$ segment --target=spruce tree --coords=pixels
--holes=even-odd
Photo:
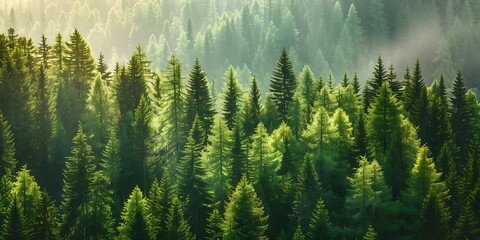
[[[236,187],[236,185],[244,175],[248,177],[248,164],[249,162],[247,149],[246,142],[244,139],[244,133],[239,124],[236,124],[233,130],[231,154],[231,185]]]
[[[173,201],[173,198],[176,197],[176,191],[175,186],[172,180],[168,171],[165,171],[159,183],[156,179],[152,182],[149,193],[149,196],[147,200],[147,206],[151,215],[151,220],[152,229],[155,239],[165,239],[167,235],[167,217],[169,213],[169,209]]]
[[[49,64],[50,52],[52,47],[47,43],[47,39],[43,33],[38,47],[38,53],[41,65],[43,65],[47,70],[50,66]]]
[[[421,216],[420,223],[420,227],[418,231],[418,237],[421,239],[440,239],[448,239],[449,233],[449,213],[448,209],[442,202],[439,198],[437,194],[429,194],[423,202],[423,206],[420,215]]]
[[[95,67],[93,58],[89,47],[87,43],[78,30],[77,28],[70,36],[70,41],[66,43],[65,56],[65,62],[68,73],[68,75],[77,91],[77,96],[81,102],[81,106],[84,106],[87,97],[89,84],[93,80]]]
[[[367,230],[363,238],[363,240],[376,240],[377,238],[377,234],[372,226],[370,225]]]
[[[213,188],[214,196],[214,202],[220,204],[219,209],[223,210],[224,203],[227,199],[227,194],[230,188],[230,177],[229,172],[231,160],[232,134],[223,118],[219,115],[216,115],[212,131],[212,135],[209,136],[209,141],[210,143],[207,147],[203,157],[207,163],[211,170],[211,174],[209,180]]]
[[[205,131],[206,135],[210,134],[213,123],[214,112],[215,113],[213,100],[210,94],[208,81],[206,77],[206,74],[203,70],[198,58],[196,58],[192,69],[190,72],[188,82],[186,89],[186,103],[185,126],[186,132],[190,131],[197,114],[202,123],[202,125]]]
[[[292,238],[292,240],[305,240],[305,236],[302,231],[300,227],[301,226],[297,226],[297,227]]]
[[[163,149],[167,155],[167,159],[169,164],[169,169],[172,174],[176,172],[176,166],[180,161],[182,154],[184,142],[184,109],[184,96],[182,88],[182,80],[181,65],[178,59],[173,54],[168,61],[168,66],[166,70],[166,77],[164,81],[165,86],[165,91],[162,116],[163,116],[161,128],[162,134]]]
[[[377,95],[384,82],[388,80],[387,77],[388,77],[386,69],[383,63],[383,59],[379,56],[377,60],[377,62],[374,68],[373,77],[372,79],[368,80],[365,87],[364,98],[364,108],[366,112],[369,109],[371,104],[373,100]]]
[[[278,176],[279,175],[292,174],[296,173],[296,166],[294,153],[296,149],[295,147],[296,143],[296,140],[289,126],[285,122],[281,122],[283,123],[271,134],[279,143],[276,150],[281,153],[281,158],[280,167],[277,171]]]
[[[26,221],[25,217],[22,213],[19,205],[18,204],[16,199],[14,198],[9,208],[8,212],[3,221],[1,234],[0,237],[3,239],[15,240],[19,240],[28,239],[29,237],[28,233],[25,230],[25,221]]]
[[[130,166],[133,173],[130,183],[132,185],[139,185],[142,189],[146,189],[148,176],[147,173],[148,165],[148,158],[150,157],[152,150],[151,141],[152,130],[150,125],[152,121],[152,116],[149,99],[145,96],[142,96],[138,105],[135,111],[134,120],[132,124],[133,132],[133,158],[129,161],[133,161]]]
[[[178,169],[178,179],[177,181],[180,200],[185,203],[185,210],[187,221],[192,227],[192,232],[197,236],[201,238],[205,235],[204,231],[212,200],[207,188],[208,186],[206,180],[206,170],[201,159],[201,150],[203,145],[204,133],[199,117],[196,115],[185,146],[184,155]]]
[[[408,85],[406,86],[404,94],[404,107],[406,111],[407,115],[409,119],[414,125],[419,127],[418,131],[420,139],[426,139],[427,124],[428,114],[427,107],[428,109],[428,102],[426,88],[422,75],[420,66],[418,58],[412,75]]]
[[[458,150],[455,154],[456,158],[456,162],[458,166],[462,166],[466,163],[469,152],[469,146],[473,139],[473,117],[468,109],[467,104],[466,96],[467,92],[464,82],[463,76],[459,71],[453,83],[452,96],[450,100],[451,102],[451,124],[453,136],[453,142],[458,149]]]
[[[103,53],[100,53],[96,69],[99,74],[100,72],[101,78],[101,79],[107,82],[107,83],[111,80],[112,76],[112,73],[108,71],[108,66],[106,62],[105,63],[105,58]]]
[[[246,137],[251,137],[254,133],[256,128],[260,121],[260,115],[262,110],[261,99],[261,94],[255,74],[252,78],[249,93],[248,98],[246,102],[246,110],[245,108],[243,127]]]
[[[267,239],[264,234],[267,227],[267,223],[268,217],[264,215],[262,203],[258,198],[253,187],[244,176],[242,178],[229,198],[229,202],[226,206],[225,213],[225,219],[223,225],[223,239]]]
[[[298,223],[300,228],[304,231],[307,231],[309,227],[309,223],[317,203],[320,199],[321,189],[320,183],[316,172],[314,166],[309,158],[306,158],[299,173],[297,181],[295,187],[297,193],[294,200],[293,205],[294,212],[295,218]]]
[[[58,225],[59,217],[57,209],[54,202],[51,198],[46,191],[41,193],[41,197],[38,208],[34,217],[33,229],[32,236],[33,239],[44,240],[55,240],[59,239],[59,232]]]
[[[108,177],[106,177],[102,171],[96,171],[93,175],[91,184],[89,188],[90,201],[89,220],[89,230],[88,236],[94,239],[108,239],[113,237],[114,233],[113,227],[115,223],[112,214],[112,208],[113,200],[112,198],[113,192],[110,187],[110,182]]]
[[[207,239],[212,240],[222,239],[223,230],[222,229],[223,218],[219,211],[215,208],[212,213],[210,215],[207,221],[206,231]]]
[[[0,112],[0,159],[1,166],[0,169],[0,176],[7,176],[13,174],[15,171],[17,161],[15,157],[15,146],[12,133],[11,134],[10,125]]]
[[[90,196],[89,191],[93,178],[95,167],[93,160],[92,150],[91,146],[87,144],[87,139],[83,131],[83,128],[80,123],[77,134],[73,140],[73,145],[71,155],[67,158],[66,165],[64,172],[64,183],[62,197],[62,201],[60,206],[61,218],[61,224],[60,233],[62,237],[69,238],[81,238],[87,236],[88,225],[89,223],[88,216],[90,209]]]
[[[174,197],[170,207],[166,222],[167,231],[167,235],[166,239],[170,239],[172,240],[176,239],[181,240],[186,240],[195,239],[195,235],[190,232],[190,227],[184,218],[183,213],[184,212],[182,204],[178,198]]]
[[[235,71],[231,65],[225,73],[225,79],[226,81],[224,89],[223,106],[222,105],[223,116],[226,122],[229,129],[233,130],[236,123],[237,116],[239,115],[240,111],[241,100],[242,90],[237,80]]]
[[[149,214],[145,198],[143,196],[141,189],[136,186],[132,191],[129,198],[125,204],[124,208],[122,213],[120,226],[118,227],[119,237],[122,239],[140,239],[144,240],[153,239],[151,228],[151,224],[148,218]]]
[[[280,115],[273,99],[273,93],[272,95],[271,93],[267,95],[264,105],[262,115],[262,122],[263,122],[270,133],[279,126],[281,122],[279,121]]]
[[[314,81],[314,76],[309,66],[307,64],[303,69],[300,75],[299,80],[299,84],[297,90],[305,101],[306,103],[305,113],[306,117],[306,122],[310,124],[311,117],[313,110],[315,100]]]
[[[429,116],[428,123],[428,136],[425,143],[429,146],[433,156],[436,161],[440,153],[441,149],[445,143],[451,139],[451,128],[449,116],[449,111],[447,95],[443,74],[440,78],[440,81],[434,81],[428,93],[429,103],[428,107],[429,111],[428,116]]]
[[[113,190],[113,195],[114,203],[112,208],[114,216],[119,216],[121,209],[121,196],[119,195],[120,185],[121,163],[122,159],[121,158],[120,143],[117,135],[117,131],[112,127],[109,132],[109,139],[103,152],[100,165],[104,175],[110,180],[110,184]]]
[[[322,199],[319,199],[317,203],[314,211],[311,218],[308,230],[307,235],[309,239],[329,239],[333,237],[332,232],[332,223],[331,225],[329,214]]]
[[[270,91],[273,95],[272,94],[272,99],[275,104],[280,115],[280,121],[286,121],[290,105],[297,85],[293,68],[292,63],[284,48],[278,60],[275,68],[272,74],[272,78],[270,84]]]

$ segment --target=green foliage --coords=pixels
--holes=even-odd
[[[262,109],[261,98],[261,94],[255,74],[252,78],[251,84],[247,101],[246,101],[244,114],[243,119],[244,123],[243,124],[243,128],[245,133],[248,138],[254,133],[257,126],[260,122],[260,120]]]
[[[32,237],[33,239],[46,240],[55,240],[59,239],[59,230],[58,226],[59,216],[55,203],[48,194],[47,192],[41,192],[41,199],[38,205],[37,213],[34,218]]]
[[[377,238],[377,234],[372,226],[370,225],[367,230],[363,238],[363,240],[376,240]]]
[[[150,222],[148,218],[149,214],[146,201],[143,196],[142,191],[136,186],[133,190],[129,198],[125,204],[122,214],[120,226],[118,227],[119,235],[119,239],[152,239],[152,227]]]
[[[173,201],[174,197],[176,197],[176,190],[173,182],[168,172],[165,172],[159,182],[155,179],[152,183],[150,189],[147,201],[147,206],[149,211],[151,215],[150,221],[155,239],[162,239],[166,238],[167,234],[167,217],[169,213],[169,209]]]
[[[297,85],[295,75],[293,71],[292,63],[285,49],[283,49],[276,66],[272,74],[272,78],[270,84],[270,90],[272,94],[272,99],[275,104],[280,115],[280,121],[286,121],[290,105]]]
[[[214,209],[212,213],[210,215],[207,221],[206,231],[207,235],[207,239],[215,240],[217,239],[221,239],[223,234],[222,226],[223,222],[223,220],[222,216],[218,210]]]
[[[189,80],[187,85],[186,96],[186,112],[185,116],[186,122],[185,128],[189,131],[191,127],[196,116],[202,121],[202,125],[205,131],[206,135],[210,134],[213,123],[214,112],[215,114],[213,100],[210,94],[208,80],[207,82],[206,74],[203,70],[197,57],[196,58],[192,69],[189,75]]]
[[[229,202],[226,206],[225,215],[225,220],[223,224],[223,239],[266,239],[264,233],[267,228],[267,221],[268,217],[264,215],[262,203],[258,198],[252,186],[244,176],[238,184],[232,194],[229,198]]]
[[[448,226],[449,218],[449,213],[448,209],[441,200],[436,194],[430,194],[425,198],[421,212],[421,223],[420,228],[418,231],[418,237],[422,239],[448,239],[449,233],[449,224]]]
[[[195,239],[195,237],[190,231],[190,227],[185,220],[183,216],[183,210],[182,203],[178,199],[174,197],[170,207],[169,213],[167,217],[167,235],[166,239],[175,240],[173,239],[186,240]]]
[[[242,90],[237,80],[235,71],[231,65],[225,73],[225,81],[226,81],[224,89],[223,106],[222,105],[223,116],[226,122],[229,129],[233,130],[234,126],[236,125],[237,115],[239,115],[240,111],[241,98]]]
[[[0,139],[0,153],[1,161],[0,176],[10,175],[14,173],[17,162],[15,158],[15,146],[12,134],[10,130],[10,126],[6,120],[0,112],[0,126],[1,130]]]
[[[73,145],[70,157],[67,158],[66,167],[64,171],[64,184],[62,196],[63,201],[60,206],[61,218],[61,222],[60,233],[62,237],[71,238],[80,238],[87,233],[89,221],[88,215],[90,210],[90,189],[94,175],[95,166],[92,159],[94,159],[91,146],[87,144],[87,138],[83,131],[83,128],[80,123],[77,134],[73,140]]]
[[[319,199],[317,203],[310,222],[307,235],[310,239],[328,239],[332,238],[332,228],[328,212],[322,199]]]
[[[315,204],[320,198],[321,188],[319,180],[318,182],[318,177],[313,165],[307,157],[303,164],[299,174],[298,179],[295,186],[297,193],[294,200],[293,205],[294,212],[296,221],[298,222],[299,227],[305,231],[309,230],[308,229],[310,220],[315,209]],[[323,199],[322,202],[323,205]]]

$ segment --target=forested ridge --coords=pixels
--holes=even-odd
[[[261,92],[255,75],[249,77],[249,87],[243,87],[233,66],[224,69],[223,88],[220,92],[213,88],[200,60],[196,57],[188,70],[174,54],[164,60],[167,66],[161,71],[152,70],[144,49],[138,45],[126,64],[107,65],[102,54],[95,61],[87,42],[76,28],[67,38],[58,34],[51,45],[44,35],[38,44],[18,34],[12,28],[0,36],[0,201],[1,239],[313,239],[478,239],[480,235],[480,112],[476,94],[467,88],[461,71],[452,80],[441,76],[428,86],[422,72],[421,59],[412,59],[411,67],[400,70],[384,62],[380,55],[363,87],[356,73],[337,79],[330,73],[327,78],[318,77],[307,64],[297,73],[287,50],[278,49],[276,65],[272,68],[268,92]]]

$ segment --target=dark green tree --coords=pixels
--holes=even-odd
[[[196,58],[192,69],[189,75],[188,83],[186,89],[186,105],[185,124],[186,134],[191,129],[196,116],[197,114],[202,123],[202,125],[205,131],[206,135],[210,134],[213,123],[213,118],[215,113],[213,100],[210,94],[208,81],[206,77],[206,74],[203,70],[198,58]]]
[[[169,213],[169,209],[172,204],[173,200],[176,196],[176,191],[175,186],[172,180],[168,171],[165,171],[159,183],[155,178],[150,188],[149,195],[147,202],[147,206],[151,215],[151,220],[152,230],[155,236],[155,239],[165,239],[167,235],[167,217]]]
[[[441,199],[435,194],[429,194],[423,202],[423,206],[420,215],[421,216],[420,223],[421,221],[420,227],[418,231],[418,237],[421,239],[448,239],[449,233],[449,214],[448,207],[445,206]]]
[[[152,130],[150,125],[152,120],[152,116],[149,99],[143,95],[135,111],[133,126],[133,153],[134,153],[131,165],[133,172],[132,178],[129,184],[138,185],[143,189],[146,189],[148,176],[147,175],[148,163],[148,159],[151,154],[152,150],[151,141]]]
[[[51,199],[47,192],[41,192],[41,199],[39,203],[38,209],[36,210],[36,214],[34,218],[32,237],[33,239],[46,240],[55,240],[59,239],[59,231],[58,226],[59,216],[54,200]]]
[[[1,235],[2,239],[19,240],[28,239],[29,237],[28,233],[25,228],[25,224],[26,220],[24,215],[23,215],[19,206],[16,199],[14,198],[9,208],[8,212],[3,221]]]
[[[73,239],[80,239],[88,235],[88,229],[89,221],[88,216],[91,206],[90,189],[94,174],[95,166],[92,159],[94,159],[91,146],[87,144],[87,139],[83,131],[83,128],[80,123],[77,134],[73,140],[73,145],[71,155],[67,158],[66,165],[64,172],[64,183],[62,197],[62,201],[60,206],[61,218],[61,222],[60,233],[62,237]]]
[[[249,93],[248,98],[245,105],[245,109],[243,118],[243,128],[245,133],[247,137],[249,137],[254,134],[255,130],[257,126],[260,122],[262,108],[261,101],[261,92],[259,88],[257,80],[255,74],[252,78]]]
[[[184,156],[178,168],[178,179],[177,181],[180,201],[184,202],[184,204],[187,222],[192,226],[192,232],[201,239],[205,234],[206,221],[209,215],[212,200],[208,189],[208,185],[206,181],[206,171],[201,158],[201,152],[203,147],[204,133],[199,116],[196,114],[192,127],[188,136],[184,151]]]
[[[207,221],[206,231],[207,237],[207,239],[212,240],[222,239],[223,232],[222,227],[223,222],[223,218],[219,211],[215,208],[212,213],[210,215]]]
[[[425,84],[423,79],[421,70],[418,58],[417,60],[413,73],[405,89],[404,96],[404,107],[406,111],[407,116],[412,123],[416,126],[418,126],[418,132],[421,139],[427,139],[426,132],[428,128],[428,103],[427,92]]]
[[[0,112],[0,157],[1,159],[0,176],[8,176],[14,173],[16,167],[17,161],[15,157],[15,146],[13,136],[10,129],[10,125]]]
[[[178,198],[174,197],[170,207],[169,213],[167,217],[167,235],[166,239],[171,240],[191,240],[195,239],[195,235],[190,232],[190,227],[187,222],[184,218],[183,213],[184,212],[182,204]]]
[[[272,74],[272,78],[270,84],[270,91],[273,95],[272,94],[272,99],[275,104],[280,115],[280,121],[286,121],[289,108],[291,102],[297,85],[295,75],[293,69],[292,63],[285,49],[283,49],[281,54],[278,60],[275,68]]]
[[[246,142],[244,138],[244,133],[240,125],[236,124],[233,130],[232,142],[231,153],[231,178],[230,178],[232,187],[237,185],[237,184],[244,175],[248,177],[248,154],[247,149]]]
[[[225,79],[226,81],[224,89],[223,105],[222,106],[223,116],[226,122],[229,129],[233,130],[236,124],[236,119],[240,112],[241,100],[242,90],[238,82],[234,68],[231,65],[225,73]]]
[[[308,229],[307,235],[309,239],[331,239],[333,235],[332,234],[332,223],[331,225],[329,214],[322,199],[319,199],[317,203],[314,211],[312,215]]]
[[[379,56],[373,72],[373,78],[367,81],[363,98],[364,98],[364,107],[365,111],[369,111],[368,110],[373,102],[384,82],[388,80],[387,70],[386,69],[383,63],[383,59]]]
[[[98,62],[96,68],[97,72],[100,73],[102,81],[103,80],[109,82],[112,78],[112,74],[109,70],[108,72],[108,66],[105,60],[104,54],[100,53],[98,60]]]

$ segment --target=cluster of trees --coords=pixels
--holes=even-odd
[[[304,64],[311,64],[312,71],[327,74],[329,70],[339,79],[345,71],[359,70],[360,78],[368,78],[370,73],[366,69],[371,69],[379,53],[390,58],[396,66],[403,68],[420,54],[424,63],[423,70],[426,77],[438,79],[442,72],[450,85],[457,69],[461,69],[469,86],[478,87],[474,79],[480,74],[479,59],[475,52],[470,49],[480,49],[480,2],[475,0],[406,0],[401,2],[384,0],[226,0],[112,0],[104,1],[78,0],[23,0],[6,3],[1,14],[0,29],[3,33],[11,26],[24,35],[36,39],[44,32],[51,39],[58,32],[68,36],[77,27],[85,36],[96,56],[104,51],[108,63],[113,66],[117,61],[126,62],[137,43],[145,47],[145,51],[152,62],[151,69],[162,70],[167,66],[166,60],[173,51],[187,69],[194,65],[194,57],[198,56],[210,78],[217,80],[216,89],[220,92],[223,72],[230,64],[235,66],[243,87],[248,87],[250,73],[256,73],[262,90],[266,92],[279,49],[286,48],[298,71]]]
[[[87,43],[77,29],[65,41],[59,33],[51,47],[45,37],[37,44],[9,29],[7,34],[0,35],[0,218],[1,222],[0,239],[228,239],[446,239],[475,239],[480,237],[480,106],[474,93],[465,87],[463,76],[459,71],[449,88],[443,76],[426,87],[419,60],[399,78],[393,65],[387,68],[379,56],[370,79],[362,89],[357,75],[344,75],[338,84],[331,73],[327,79],[316,77],[308,65],[297,74],[286,49],[282,51],[272,72],[268,93],[263,96],[254,74],[247,89],[242,88],[233,66],[224,71],[223,91],[219,94],[209,81],[199,59],[195,59],[186,76],[180,60],[171,54],[166,68],[160,72],[151,69],[149,60],[141,46],[137,47],[126,65],[116,64],[110,72],[102,54],[95,62]]]

